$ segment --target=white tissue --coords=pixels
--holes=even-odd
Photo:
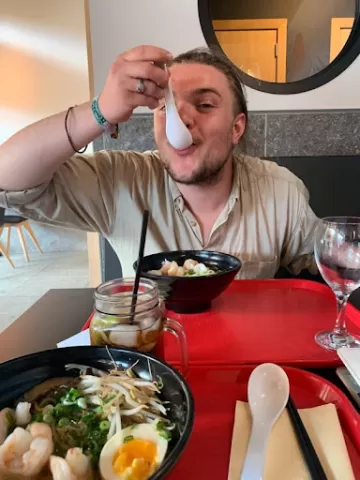
[[[344,364],[356,382],[360,385],[360,348],[352,348],[342,347],[337,350],[337,354]]]
[[[60,348],[68,347],[81,346],[87,346],[91,345],[90,338],[89,329],[80,332],[71,337],[68,338],[58,343],[57,342],[57,347]]]

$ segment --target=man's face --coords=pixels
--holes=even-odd
[[[170,69],[170,80],[179,114],[192,135],[194,144],[187,149],[179,151],[174,149],[168,142],[165,132],[166,115],[163,100],[154,112],[154,128],[155,140],[164,166],[175,181],[185,184],[205,184],[214,182],[230,157],[231,152],[244,132],[246,120],[244,114],[234,115],[234,99],[226,76],[214,67],[206,65],[189,63],[191,64],[174,64]]]

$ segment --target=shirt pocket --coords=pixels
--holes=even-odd
[[[242,264],[239,272],[236,277],[236,279],[269,279],[273,278],[277,272],[279,265],[278,257],[274,257],[273,259],[267,260],[241,260]]]

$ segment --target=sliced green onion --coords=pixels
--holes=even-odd
[[[79,389],[71,388],[68,393],[69,397],[73,400],[75,400],[81,397],[81,391]]]
[[[32,422],[36,423],[41,422],[42,422],[43,418],[41,413],[36,413],[32,418]]]
[[[55,411],[51,414],[58,419],[62,418],[63,417],[71,417],[74,411],[74,407],[73,405],[71,406],[65,406],[61,404],[58,404],[57,406],[56,404]],[[78,410],[76,406],[75,409],[76,410]]]
[[[95,412],[89,411],[91,412],[89,412],[82,416],[82,420],[85,422],[92,421],[95,417],[96,416]]]
[[[156,423],[156,428],[159,432],[160,431],[164,430],[165,425],[164,422],[160,421]]]
[[[64,417],[59,420],[58,425],[59,427],[63,427],[69,425],[70,421],[68,418]]]
[[[44,415],[50,413],[54,410],[54,406],[50,404],[49,404],[45,406],[42,411]]]
[[[124,438],[124,443],[127,443],[134,440],[134,437],[131,435],[127,436]]]
[[[110,422],[108,420],[104,420],[100,422],[99,427],[101,431],[109,430],[110,426]]]
[[[66,394],[66,395],[61,398],[61,403],[65,405],[71,405],[75,403],[76,403],[77,399],[81,397],[81,392],[79,389],[71,388]]]
[[[97,430],[93,430],[91,433],[91,437],[95,440],[99,439],[102,433],[102,431]]]
[[[46,424],[51,424],[53,421],[53,416],[49,413],[45,413],[43,416],[43,422],[48,423]]]
[[[84,409],[88,408],[87,407],[87,404],[85,398],[81,397],[76,400],[77,405],[81,408]]]
[[[161,430],[163,431],[159,432],[159,436],[167,440],[168,441],[170,441],[172,437],[170,432],[165,430]]]

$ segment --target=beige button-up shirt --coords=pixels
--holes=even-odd
[[[24,191],[0,191],[0,206],[17,210],[23,216],[41,222],[100,233],[107,238],[117,254],[121,263],[124,276],[133,276],[133,263],[137,257],[143,210],[147,208],[151,211],[145,254],[155,253],[160,251],[184,249],[207,249],[229,253],[241,259],[243,265],[239,274],[239,278],[272,278],[281,264],[295,274],[306,268],[316,272],[313,254],[315,228],[318,221],[308,203],[308,192],[301,180],[286,169],[273,162],[238,154],[234,154],[234,174],[232,191],[224,209],[215,223],[208,241],[204,242],[197,221],[187,207],[175,183],[164,169],[157,151],[141,153],[130,151],[101,151],[93,154],[77,154],[59,168],[50,182]]]

